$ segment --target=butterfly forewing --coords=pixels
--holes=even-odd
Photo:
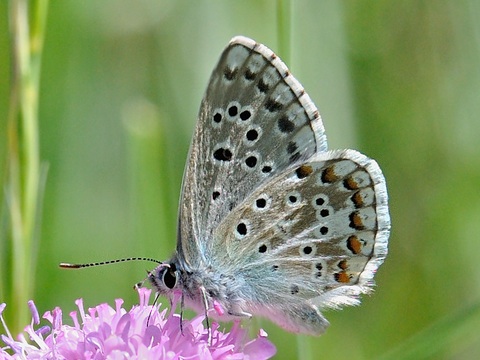
[[[291,75],[287,68],[273,52],[264,46],[244,37],[238,37],[233,39],[224,51],[211,77],[201,106],[184,178],[179,221],[179,249],[187,263],[191,265],[206,261],[214,246],[213,233],[223,219],[263,183],[290,167],[299,164],[327,147],[323,126],[317,110],[299,83]]]

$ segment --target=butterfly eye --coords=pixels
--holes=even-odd
[[[163,274],[162,280],[165,286],[169,288],[169,289],[173,289],[176,286],[177,282],[177,278],[175,270],[171,269],[166,269],[166,270]]]

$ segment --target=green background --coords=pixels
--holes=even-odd
[[[373,296],[364,296],[361,307],[326,312],[331,325],[323,337],[300,339],[265,321],[261,323],[278,349],[277,359],[290,359],[298,353],[297,344],[312,346],[313,358],[342,359],[371,359],[396,350],[406,358],[464,359],[480,357],[480,316],[477,310],[480,299],[480,3],[476,1],[298,1],[291,4],[290,54],[278,40],[277,4],[272,1],[241,1],[66,0],[50,2],[41,81],[40,110],[41,159],[49,166],[44,197],[34,299],[41,313],[61,305],[65,316],[75,308],[74,300],[82,297],[88,307],[122,297],[129,308],[138,298],[132,287],[153,265],[146,263],[132,263],[74,271],[58,269],[59,262],[89,262],[133,256],[148,256],[164,260],[174,251],[177,207],[184,165],[200,102],[210,74],[223,48],[234,35],[243,34],[269,46],[282,57],[321,111],[331,148],[355,148],[377,160],[386,176],[390,199],[392,227],[388,257],[376,276],[377,289]],[[10,66],[6,3],[0,3],[0,146],[2,180],[4,173]],[[416,356],[403,349],[420,349]]]

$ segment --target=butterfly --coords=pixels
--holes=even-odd
[[[288,331],[316,335],[323,333],[329,324],[320,310],[359,304],[358,295],[371,292],[375,272],[386,258],[390,224],[386,184],[380,168],[375,161],[353,150],[328,150],[324,127],[319,112],[303,88],[273,50],[248,38],[239,36],[232,39],[223,52],[212,74],[202,101],[184,174],[179,209],[177,246],[173,257],[149,273],[148,279],[159,294],[172,297],[179,293],[186,306],[200,312],[211,310],[212,316],[221,320],[259,316],[266,317]]]

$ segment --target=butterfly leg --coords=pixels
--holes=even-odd
[[[184,295],[183,291],[181,296],[180,311],[180,328],[182,336],[184,335],[183,328],[183,320],[184,302]]]
[[[152,307],[149,313],[147,320],[147,326],[149,326],[149,322],[150,322],[151,315],[155,306],[157,303],[158,299],[160,295],[159,293],[156,293],[152,306]]]
[[[208,301],[207,294],[206,290],[204,286],[200,286],[200,291],[202,295],[202,300],[204,308],[204,312],[207,330],[208,332],[208,345],[211,346],[212,342],[212,336],[208,314]]]

